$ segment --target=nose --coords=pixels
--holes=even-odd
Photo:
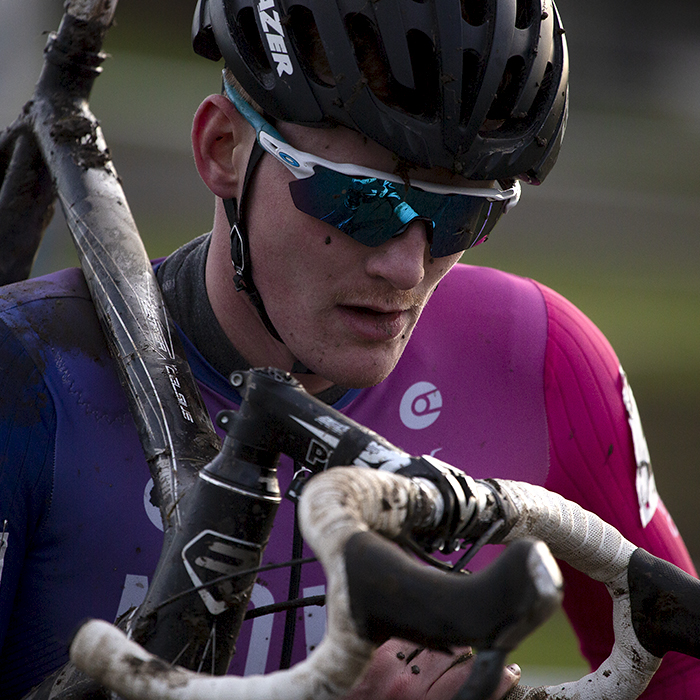
[[[398,236],[375,248],[369,249],[366,265],[366,272],[373,277],[380,277],[388,281],[394,288],[406,290],[415,288],[424,279],[426,258],[429,254],[425,223],[421,221],[414,221]]]

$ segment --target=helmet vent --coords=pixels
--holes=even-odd
[[[537,124],[548,111],[548,104],[551,99],[551,94],[552,82],[554,78],[554,69],[551,63],[548,63],[537,93],[531,107],[527,113],[521,113],[510,116],[509,118],[491,123],[497,125],[497,130],[499,134],[503,136],[521,134],[531,128],[533,124]],[[540,145],[546,145],[546,142]]]
[[[460,120],[461,124],[467,124],[470,120],[475,103],[479,93],[479,88],[483,67],[483,63],[479,54],[475,51],[470,49],[463,52],[462,57],[462,92],[461,97]]]
[[[509,118],[513,112],[517,103],[525,77],[525,64],[524,60],[520,55],[510,57],[507,62],[506,67],[494,100],[491,105],[487,117],[488,120],[505,120]]]
[[[434,118],[439,100],[439,68],[434,45],[428,36],[419,30],[411,29],[406,36],[407,47],[410,57],[415,87],[408,87],[402,84],[393,76],[386,52],[373,23],[364,15],[357,13],[347,14],[345,19],[347,30],[352,42],[356,60],[364,80],[371,91],[379,100],[392,107],[400,109],[410,114],[428,119]]]
[[[427,118],[433,118],[439,101],[439,96],[438,92],[440,84],[439,66],[433,42],[426,34],[421,31],[413,29],[408,31],[407,40],[414,80],[415,89],[410,90],[397,85],[397,92],[399,88],[405,93],[403,100],[406,104],[406,110],[411,113],[423,116]]]
[[[246,61],[261,82],[266,83],[265,74],[270,74],[272,69],[268,60],[255,18],[255,11],[253,7],[245,7],[240,10],[237,16],[238,33],[241,40],[237,42]]]
[[[529,111],[528,117],[534,121],[539,117],[541,112],[546,113],[549,103],[552,99],[552,94],[553,82],[555,78],[554,68],[551,62],[548,62],[545,72],[534,100],[532,106]]]
[[[485,23],[489,15],[488,8],[488,0],[461,0],[461,13],[464,21],[473,26],[479,26]]]
[[[296,55],[305,74],[316,83],[322,86],[329,87],[335,86],[336,81],[333,75],[327,55],[323,45],[315,19],[311,10],[305,6],[295,5],[290,9],[289,20],[287,26],[287,30],[292,41],[296,47]]]
[[[517,0],[516,7],[516,19],[515,26],[519,29],[526,29],[531,26],[532,23],[535,18],[542,13],[541,0]]]

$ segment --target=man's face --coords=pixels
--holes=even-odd
[[[253,276],[274,326],[293,355],[317,374],[337,384],[354,387],[371,386],[383,380],[396,365],[425,305],[440,280],[459,259],[460,254],[431,259],[424,224],[415,220],[402,234],[375,248],[357,242],[332,226],[295,209],[288,185],[294,176],[281,164],[266,153],[258,164],[246,202]],[[390,172],[397,166],[392,154],[353,131],[344,128],[318,129],[281,125],[280,132],[295,147],[333,161],[352,163]],[[415,179],[449,181],[450,175],[416,170]]]

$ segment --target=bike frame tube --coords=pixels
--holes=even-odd
[[[180,501],[202,467],[215,459],[221,444],[200,395],[176,329],[169,316],[154,273],[99,126],[87,103],[105,55],[100,51],[116,5],[115,0],[69,1],[58,31],[50,35],[45,52],[44,64],[32,99],[2,141],[12,147],[18,138],[30,139],[36,144],[65,216],[93,302],[127,394],[130,408],[155,484],[165,531],[164,553],[153,580],[163,575],[163,561],[182,524]],[[16,190],[5,176],[3,186]]]

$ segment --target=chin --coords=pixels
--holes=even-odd
[[[334,341],[323,345],[324,352],[313,352],[313,348],[305,347],[299,348],[296,355],[317,377],[336,385],[354,389],[360,389],[375,386],[387,378],[397,365],[405,349],[410,334],[406,333],[406,337],[379,344],[363,345],[358,343]],[[290,348],[294,353],[296,348]]]
[[[388,360],[384,359],[384,361],[368,362],[364,365],[360,363],[349,363],[345,367],[331,368],[325,368],[327,371],[319,370],[320,373],[334,384],[351,388],[358,389],[371,387],[380,383],[390,375],[401,356]],[[349,365],[352,369],[347,369]]]

